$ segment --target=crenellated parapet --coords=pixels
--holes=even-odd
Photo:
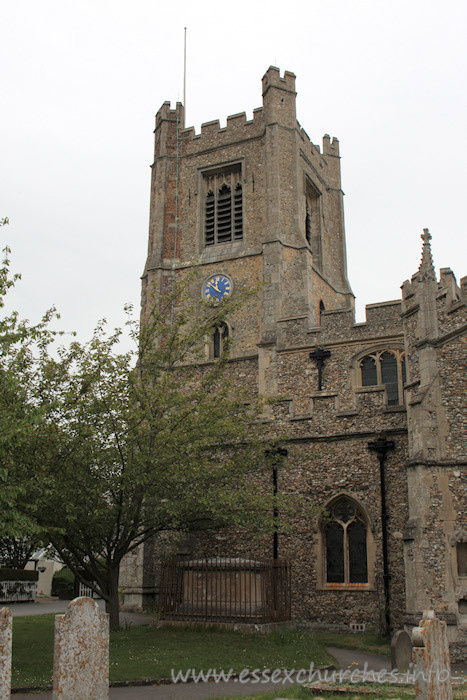
[[[296,77],[294,73],[286,70],[283,77],[281,77],[279,68],[275,66],[270,66],[262,79],[263,97],[270,88],[277,88],[286,91],[295,93],[295,81]]]
[[[157,132],[166,124],[172,131],[178,128],[178,136],[180,151],[180,155],[193,154],[217,147],[227,146],[234,143],[260,137],[264,131],[263,108],[256,108],[253,113],[253,119],[247,120],[245,111],[227,116],[226,126],[221,126],[219,119],[217,119],[202,123],[200,133],[196,133],[194,126],[185,128],[183,106],[178,102],[176,109],[171,109],[170,102],[165,102],[157,113],[156,118],[156,143],[157,141]],[[176,147],[172,144],[172,151]],[[163,154],[161,151],[155,155]]]
[[[171,122],[176,123],[178,118],[179,123],[179,127],[182,131],[184,128],[184,108],[181,102],[177,102],[175,109],[172,109],[170,101],[165,101],[162,105],[156,114],[155,126],[156,128],[160,127],[163,122]]]
[[[355,323],[354,309],[343,308],[327,310],[322,312],[320,320],[320,326],[310,328],[305,317],[279,320],[279,343],[281,347],[295,347],[340,342],[345,339],[351,342],[371,342],[376,338],[403,338],[403,332],[401,313],[402,309],[400,299],[367,305],[365,309],[366,315],[366,321],[361,323]]]
[[[263,78],[263,106],[253,110],[253,119],[247,119],[246,113],[242,112],[227,116],[226,125],[222,126],[220,120],[216,119],[202,123],[200,133],[196,133],[194,126],[185,127],[184,106],[178,102],[173,110],[170,102],[164,102],[156,115],[155,131],[156,135],[156,157],[176,152],[176,140],[172,136],[178,129],[178,147],[180,156],[196,154],[214,148],[220,148],[263,136],[267,126],[276,123],[295,130],[298,134],[303,156],[310,161],[310,165],[318,172],[323,168],[331,168],[334,185],[340,187],[339,150],[339,142],[337,138],[332,138],[327,134],[323,137],[322,148],[311,141],[309,136],[297,121],[295,111],[295,75],[287,70],[282,77],[278,68],[270,67]],[[337,159],[337,163],[333,163],[332,158]]]
[[[323,154],[326,156],[332,156],[339,157],[340,153],[339,152],[339,140],[335,137],[331,138],[327,133],[323,137]]]

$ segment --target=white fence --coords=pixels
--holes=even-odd
[[[92,598],[99,598],[99,597],[95,591],[89,587],[82,583],[79,583],[79,596],[81,597],[86,596]]]

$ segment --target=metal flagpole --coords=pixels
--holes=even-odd
[[[184,31],[184,68],[183,89],[183,104],[185,112],[185,123],[187,123],[186,120],[186,37],[187,29],[185,26]]]

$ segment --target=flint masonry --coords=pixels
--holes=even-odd
[[[450,268],[435,272],[428,229],[423,231],[421,263],[410,281],[403,282],[401,299],[367,305],[365,323],[355,323],[354,297],[347,277],[343,203],[338,140],[325,135],[320,146],[313,143],[296,119],[295,75],[270,67],[262,79],[263,106],[255,110],[251,121],[242,113],[229,116],[223,129],[217,120],[202,124],[200,135],[185,127],[183,106],[164,103],[156,116],[155,151],[152,173],[148,256],[143,275],[143,314],[148,288],[163,289],[174,268],[180,273],[195,264],[203,281],[196,293],[234,293],[260,283],[260,293],[239,311],[230,327],[219,328],[206,343],[206,363],[217,357],[227,334],[232,340],[231,370],[239,381],[268,397],[282,397],[271,410],[270,421],[287,424],[289,440],[277,487],[284,494],[298,493],[326,509],[327,516],[297,517],[290,531],[279,536],[279,555],[291,559],[293,616],[322,628],[347,629],[355,625],[410,629],[418,624],[424,609],[431,608],[447,624],[453,658],[467,657],[467,611],[466,346],[467,277],[458,284]],[[155,594],[154,564],[158,549],[152,544],[128,557],[121,578],[127,605],[139,605]],[[260,546],[233,536],[193,539],[183,547],[187,555],[273,555],[270,545]]]

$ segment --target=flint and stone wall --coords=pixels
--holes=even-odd
[[[402,299],[367,306],[365,323],[354,323],[353,296],[347,279],[345,238],[338,140],[324,135],[321,148],[312,142],[295,117],[295,75],[270,67],[263,79],[263,106],[255,110],[251,121],[242,113],[228,117],[225,128],[216,120],[202,125],[200,134],[185,128],[183,106],[165,103],[156,116],[155,153],[152,175],[148,256],[143,276],[142,309],[144,315],[150,288],[162,290],[174,263],[178,276],[196,266],[200,280],[192,294],[200,295],[202,282],[214,273],[230,276],[234,292],[259,285],[258,293],[232,319],[233,342],[230,368],[239,384],[277,400],[269,410],[270,427],[287,428],[289,455],[279,473],[279,492],[283,495],[298,493],[309,503],[309,512],[298,514],[291,530],[279,535],[279,556],[289,556],[292,562],[292,601],[294,616],[322,625],[347,626],[352,622],[378,626],[384,617],[379,466],[376,455],[368,450],[368,443],[383,433],[396,445],[386,462],[391,620],[393,627],[417,623],[427,606],[446,619],[451,640],[461,645],[467,620],[467,580],[457,574],[456,543],[467,541],[465,456],[465,378],[466,278],[458,286],[451,270],[443,268],[438,282],[434,273],[427,231],[424,235],[424,251],[419,272],[403,286]],[[340,493],[355,499],[368,519],[369,584],[337,589],[325,584],[323,538],[315,506],[324,507]],[[243,240],[204,246],[204,213],[207,177],[235,170],[243,192]],[[362,387],[359,361],[365,354],[387,350],[405,354],[407,376],[405,403],[389,407],[384,386]],[[271,538],[252,542],[244,532],[185,539],[181,551],[188,556],[272,556]],[[147,544],[144,556],[133,555],[134,562],[123,568],[123,584],[147,592],[158,585],[154,562],[161,546],[157,540]],[[309,355],[321,347],[329,352],[318,389],[318,365]],[[305,238],[308,206],[311,236]]]

